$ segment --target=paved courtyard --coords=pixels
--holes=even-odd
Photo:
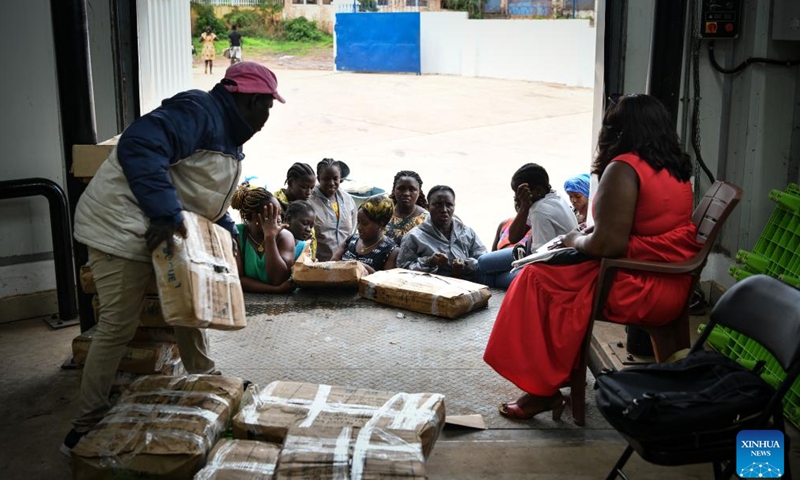
[[[276,70],[280,91],[287,101],[285,105],[276,103],[266,127],[245,145],[244,175],[256,175],[272,191],[282,186],[289,165],[297,161],[315,166],[324,156],[344,160],[350,167],[353,184],[368,184],[390,190],[395,172],[405,169],[415,170],[422,176],[424,192],[436,184],[450,185],[457,192],[456,214],[477,231],[485,244],[491,244],[498,222],[514,214],[510,177],[516,169],[527,162],[539,163],[549,171],[552,187],[561,190],[567,177],[589,170],[592,158],[592,90],[531,82],[447,76],[434,76],[341,73],[316,70]],[[193,78],[195,88],[210,89],[224,74],[224,69],[218,67],[212,77],[195,66]]]

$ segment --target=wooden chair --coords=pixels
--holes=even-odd
[[[619,258],[606,258],[602,259],[593,302],[592,314],[578,359],[573,367],[570,378],[571,393],[570,398],[574,422],[581,426],[585,424],[585,406],[586,372],[591,342],[594,321],[611,321],[604,317],[604,307],[617,270],[633,270],[647,273],[692,275],[691,285],[681,313],[676,319],[661,326],[636,325],[650,335],[657,363],[667,359],[676,351],[690,347],[689,322],[689,307],[691,295],[699,280],[700,274],[724,222],[741,199],[742,191],[738,186],[725,182],[717,181],[709,189],[693,213],[692,220],[697,227],[696,240],[704,246],[695,256],[688,260],[676,263],[668,263],[641,261]]]

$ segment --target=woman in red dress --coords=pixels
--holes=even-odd
[[[692,222],[693,194],[689,180],[692,170],[689,158],[680,149],[678,138],[667,111],[656,98],[645,95],[626,96],[607,109],[598,141],[598,154],[591,171],[601,178],[593,202],[595,226],[582,232],[574,231],[564,237],[563,243],[593,257],[621,257],[647,261],[678,262],[691,258],[702,246],[695,241],[696,227]],[[566,404],[558,388],[567,383],[587,329],[599,270],[599,259],[572,265],[531,264],[523,269],[509,289],[501,306],[483,359],[500,374],[526,392],[517,400],[499,405],[503,416],[525,419],[552,409],[554,419],[558,419]],[[621,323],[664,324],[677,316],[688,296],[690,276],[661,276],[630,272],[618,272],[604,311],[608,319]]]

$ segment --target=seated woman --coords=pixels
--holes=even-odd
[[[581,174],[567,180],[564,185],[564,190],[569,196],[570,204],[571,202],[578,223],[585,226],[588,213],[590,182],[590,176],[587,174]]]
[[[243,291],[258,293],[284,293],[293,291],[295,287],[290,279],[291,269],[296,259],[305,246],[304,242],[296,245],[291,234],[281,223],[281,209],[277,201],[271,193],[260,187],[253,188],[246,182],[239,186],[232,198],[231,206],[240,212],[244,224],[237,224],[238,236],[238,248],[234,251]]]
[[[646,261],[681,262],[694,256],[702,246],[695,241],[696,228],[692,221],[693,194],[689,179],[692,173],[691,161],[682,151],[669,114],[659,101],[648,95],[627,96],[606,111],[598,142],[598,153],[592,169],[601,181],[593,201],[594,229],[570,232],[561,243],[593,257],[620,257]],[[524,267],[509,289],[501,306],[483,359],[500,374],[526,392],[516,401],[500,404],[500,413],[509,417],[527,419],[550,409],[556,419],[565,406],[559,388],[568,381],[571,369],[578,357],[588,325],[599,269],[599,259],[571,265],[551,265],[536,263]],[[676,317],[682,309],[689,292],[691,278],[687,275],[657,275],[620,270],[610,291],[604,313],[608,319],[622,324],[636,322],[660,325]]]
[[[514,247],[514,246],[519,245],[526,246],[529,238],[530,238],[530,228],[526,226],[526,232],[524,236],[520,241],[513,243],[508,239],[510,225],[512,224],[516,217],[511,217],[499,223],[492,246],[492,252],[496,251]],[[515,201],[515,211],[519,213],[519,203]]]
[[[511,178],[511,189],[515,192],[514,201],[517,214],[508,226],[507,242],[514,244],[521,241],[529,228],[530,239],[526,248],[529,254],[557,236],[565,234],[578,227],[576,219],[565,200],[558,196],[550,186],[548,173],[542,166],[530,163],[519,168]],[[480,258],[478,265],[477,282],[492,287],[507,289],[519,271],[511,271],[514,258],[513,249],[509,248],[492,252]]]
[[[294,237],[297,246],[302,242],[305,246],[311,241],[311,258],[314,259],[313,240],[315,219],[316,217],[313,206],[307,200],[296,200],[290,203],[284,214],[284,222],[288,229]]]
[[[339,188],[342,176],[342,168],[338,162],[330,158],[325,158],[317,164],[317,176],[319,183],[313,190],[310,202],[314,208],[316,215],[315,228],[317,243],[316,258],[320,261],[329,261],[334,251],[353,233],[356,223],[357,208],[353,199],[348,193]]]
[[[410,230],[403,240],[397,262],[401,268],[438,274],[471,280],[475,277],[478,258],[487,251],[474,231],[454,216],[455,204],[455,193],[449,186],[435,186],[428,193],[430,216],[416,228]]]
[[[369,273],[395,268],[398,249],[394,241],[382,232],[391,217],[394,206],[393,202],[387,197],[383,195],[376,195],[367,198],[359,208],[357,214],[357,232],[346,239],[333,255],[331,260],[357,260],[364,264]]]
[[[425,196],[422,192],[422,181],[420,175],[413,171],[400,171],[395,176],[391,193],[389,197],[394,203],[393,214],[385,229],[385,234],[394,241],[397,245],[401,245],[402,240],[406,233],[423,222],[428,218],[428,204]]]
[[[306,201],[310,199],[313,190],[316,184],[316,175],[312,167],[305,163],[295,162],[287,172],[285,183],[286,187],[282,188],[275,192],[275,197],[280,204],[284,214],[286,214],[290,204],[294,201],[301,200]],[[316,257],[317,242],[314,230],[312,229],[310,238],[303,238],[303,240],[310,241],[310,249],[312,258]]]

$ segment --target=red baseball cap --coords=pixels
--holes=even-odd
[[[284,99],[277,91],[277,78],[273,72],[267,68],[257,63],[248,61],[243,61],[230,66],[226,71],[225,76],[221,82],[228,91],[242,93],[270,94],[278,101],[282,103],[286,103]]]

